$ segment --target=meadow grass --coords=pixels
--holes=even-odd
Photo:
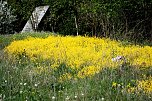
[[[38,59],[34,60],[29,57],[31,56],[26,53],[17,54],[13,53],[10,58],[10,53],[4,50],[13,42],[17,40],[25,40],[30,37],[38,38],[42,38],[42,39],[46,38],[51,35],[46,33],[40,34],[42,33],[36,33],[30,34],[21,34],[6,36],[0,36],[0,78],[0,100],[5,101],[152,101],[152,69],[151,65],[136,65],[129,62],[121,62],[120,64],[114,65],[117,67],[109,67],[109,65],[104,64],[104,67],[98,71],[90,75],[88,75],[89,70],[85,69],[86,68],[81,65],[78,71],[68,66],[72,66],[67,63],[62,61],[57,64],[52,64],[48,58],[47,59],[36,55],[38,54],[32,55]],[[76,75],[83,69],[83,73],[81,73],[81,77],[84,73],[85,76],[82,78]],[[92,65],[86,64],[93,71],[95,67],[90,67]],[[96,65],[97,63],[93,61],[93,65]],[[149,57],[147,60],[151,61]],[[94,51],[99,51],[98,49]],[[53,65],[55,68],[52,68]],[[39,54],[43,52],[41,51]],[[87,59],[92,56],[91,55]],[[126,57],[129,55],[125,55]],[[55,61],[52,62],[55,63]],[[67,37],[62,37],[65,38]],[[109,60],[104,60],[107,61]],[[145,62],[148,63],[150,62]]]

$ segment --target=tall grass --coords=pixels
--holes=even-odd
[[[11,58],[9,52],[4,52],[4,48],[9,47],[12,41],[25,39],[30,36],[37,37],[37,34],[24,34],[26,35],[6,36],[1,36],[1,40],[0,45],[1,46],[0,55],[0,100],[5,101],[45,101],[152,101],[152,94],[151,90],[152,88],[152,84],[145,83],[146,82],[151,82],[152,69],[151,65],[137,65],[127,62],[119,64],[112,68],[108,65],[104,65],[104,67],[94,74],[90,76],[86,76],[82,78],[75,76],[78,72],[72,69],[64,62],[57,65],[52,65],[49,59],[46,59],[36,55],[33,55],[39,59],[31,60],[27,53],[15,54],[14,52]],[[46,34],[38,34],[38,37],[42,38],[46,38],[50,35]],[[146,86],[149,91],[138,85],[140,84],[142,85],[144,82]],[[52,66],[56,66],[56,68],[52,68]],[[84,68],[81,67],[80,70]],[[74,42],[78,40],[74,40]],[[65,38],[67,37],[62,37]],[[23,44],[18,44],[21,45]]]

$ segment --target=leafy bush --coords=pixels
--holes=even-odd
[[[16,16],[13,15],[12,12],[11,8],[9,7],[6,1],[2,1],[2,0],[0,2],[0,33],[3,34],[14,33],[13,26],[14,28],[13,23],[16,19]]]

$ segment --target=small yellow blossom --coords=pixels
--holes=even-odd
[[[116,87],[117,85],[116,81],[115,83],[114,81],[112,84],[112,87]]]
[[[63,74],[63,75],[59,77],[59,82],[62,82],[66,80],[70,80],[72,77],[73,76],[69,73],[67,73]]]
[[[90,77],[88,76],[92,76],[97,73],[98,73],[99,70],[100,72],[99,68],[98,68],[94,66],[88,66],[90,67],[85,67],[81,70],[78,72],[78,76],[79,78],[83,78],[87,76]]]
[[[126,90],[130,93],[132,93],[136,91],[136,88],[134,87],[130,87]]]

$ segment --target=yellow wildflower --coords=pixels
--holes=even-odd
[[[152,66],[152,47],[148,46],[141,47],[139,46],[132,45],[124,46],[119,42],[112,40],[104,38],[103,39],[97,38],[85,37],[79,36],[73,37],[75,36],[64,36],[66,37],[58,36],[50,36],[46,38],[36,38],[30,37],[26,39],[12,42],[10,45],[5,48],[5,52],[7,52],[10,57],[10,58],[17,57],[21,58],[23,54],[27,56],[31,61],[37,62],[37,60],[41,60],[45,61],[46,60],[50,62],[52,68],[56,69],[59,65],[63,63],[70,68],[75,69],[76,71],[83,67],[84,67],[78,74],[79,78],[81,75],[83,78],[86,74],[86,76],[93,75],[101,70],[102,68],[109,67],[115,68],[122,64],[125,61],[120,61],[116,62],[112,61],[114,57],[117,57],[122,56],[132,65],[136,65],[146,67]]]

